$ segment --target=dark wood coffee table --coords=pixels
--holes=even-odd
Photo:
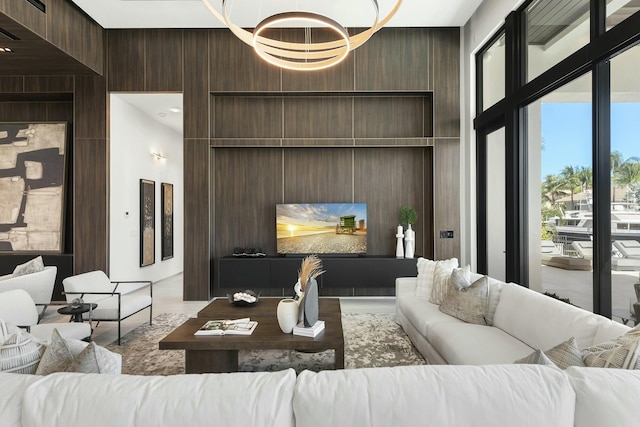
[[[185,373],[210,373],[235,372],[238,368],[238,350],[260,350],[277,349],[316,352],[332,349],[335,351],[335,369],[344,369],[344,340],[340,312],[340,306],[338,298],[321,298],[319,318],[325,321],[325,330],[314,338],[285,334],[280,330],[275,313],[275,308],[280,298],[264,298],[254,307],[234,307],[225,299],[217,299],[198,313],[199,317],[188,320],[160,341],[158,346],[162,350],[185,350]],[[251,336],[228,335],[222,336],[195,336],[194,333],[208,320],[231,319],[249,317],[259,323]],[[200,317],[205,313],[207,317]]]
[[[214,300],[208,305],[198,312],[197,317],[221,319],[232,319],[248,317],[275,317],[278,303],[284,298],[265,297],[260,299],[254,306],[236,306],[229,303],[228,299],[222,298],[218,298]],[[340,303],[338,298],[319,298],[319,312],[321,316],[321,321],[328,317],[341,317]]]

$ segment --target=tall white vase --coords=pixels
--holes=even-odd
[[[412,229],[410,224],[408,224],[408,228],[405,232],[405,258],[414,258],[415,248],[415,233]]]
[[[293,299],[288,298],[282,300],[278,303],[277,310],[277,315],[278,323],[281,329],[285,333],[292,333],[294,327],[298,322],[299,311],[299,307],[298,302]]]
[[[403,239],[404,237],[402,225],[399,225],[397,230],[396,239],[397,237],[396,254],[396,258],[404,258],[404,254]]]

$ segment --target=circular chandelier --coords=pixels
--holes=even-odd
[[[267,62],[285,69],[310,71],[323,69],[334,66],[344,60],[350,52],[365,43],[370,37],[390,20],[399,8],[402,0],[397,0],[393,8],[384,18],[380,20],[378,0],[370,0],[375,17],[372,23],[368,28],[350,36],[346,28],[334,20],[321,14],[307,11],[290,11],[275,14],[264,19],[257,24],[253,32],[244,29],[231,21],[229,7],[230,0],[222,0],[222,7],[220,11],[213,6],[210,0],[202,0],[205,5],[216,18],[229,27],[236,37],[248,45],[253,47],[257,54]],[[279,40],[265,35],[269,29],[284,28],[288,25],[304,23],[305,33],[305,42],[292,42]],[[318,28],[327,29],[334,36],[334,40],[322,42],[312,42],[310,36],[311,28]]]

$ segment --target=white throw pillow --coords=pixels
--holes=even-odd
[[[419,297],[423,297],[430,298],[433,286],[434,277],[434,273],[436,265],[435,261],[430,260],[420,257],[417,261],[417,269],[418,273],[417,278],[415,295]]]
[[[39,256],[23,264],[16,266],[13,272],[14,277],[30,274],[44,270],[43,257]]]
[[[448,285],[449,279],[453,270],[458,267],[458,262],[457,258],[453,258],[449,259],[436,261],[433,286],[430,298],[430,302],[437,305],[441,304],[448,289]]]

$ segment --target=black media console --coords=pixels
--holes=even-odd
[[[323,267],[326,272],[318,278],[318,285],[322,288],[394,288],[396,277],[413,277],[417,275],[416,259],[398,259],[394,257],[376,256],[342,257],[321,256]],[[290,288],[295,284],[302,257],[293,257],[276,256],[272,257],[245,258],[241,257],[223,257],[218,260],[218,288],[248,289],[271,288]]]

